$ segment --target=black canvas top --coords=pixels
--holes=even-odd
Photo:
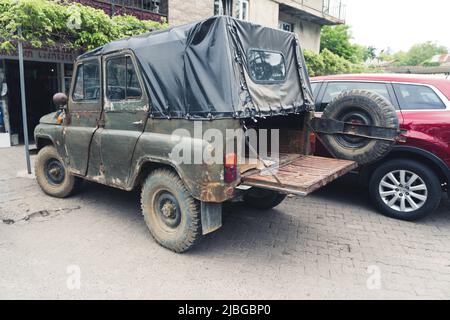
[[[226,16],[217,16],[203,21],[115,41],[82,55],[79,59],[115,52],[127,49],[134,53],[139,63],[151,105],[151,116],[162,118],[180,118],[205,119],[231,117],[243,118],[276,115],[301,112],[313,108],[313,99],[306,67],[298,39],[295,34],[242,21]]]

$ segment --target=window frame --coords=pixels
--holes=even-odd
[[[249,21],[249,16],[250,10],[249,5],[250,7],[250,1],[248,0],[238,0],[238,19],[245,21]],[[244,4],[246,4],[245,9],[246,7],[245,13],[246,19],[244,19],[244,12],[243,7],[244,9]]]
[[[99,90],[103,89],[102,88],[102,80],[101,63],[97,57],[93,58],[91,58],[83,60],[78,61],[74,66],[73,74],[73,78],[71,86],[71,92],[70,97],[73,102],[78,104],[82,103],[86,103],[90,104],[95,103],[100,101],[102,93],[100,92],[98,98],[94,99],[87,99],[83,98],[81,99],[77,99],[74,97],[75,91],[76,86],[78,78],[78,74],[81,66],[84,70],[84,65],[88,62],[94,61],[98,63],[99,79]],[[83,69],[83,96],[85,92],[84,83],[85,75]]]
[[[317,101],[319,96],[320,90],[322,86],[323,82],[319,81],[310,81],[312,92],[312,93],[314,97],[315,101]],[[313,85],[317,85],[317,88],[315,89],[313,89]]]
[[[127,52],[128,53],[120,53],[112,54],[105,57],[104,60],[104,95],[105,101],[116,102],[138,101],[142,101],[144,96],[144,88],[143,83],[139,74],[136,63],[132,54]],[[129,58],[133,66],[140,88],[141,93],[139,97],[132,97],[128,98],[125,96],[125,99],[110,99],[108,96],[108,61],[116,59],[120,59],[125,57],[125,64],[126,62],[125,69],[127,66],[127,58]],[[125,83],[125,95],[127,91],[127,83]]]
[[[287,81],[288,75],[288,68],[284,54],[280,51],[264,49],[260,48],[250,48],[247,52],[247,60],[246,67],[247,67],[250,78],[254,83],[259,84],[264,84],[268,85],[277,84],[283,84]],[[285,76],[283,80],[257,80],[253,78],[250,67],[248,62],[250,54],[253,51],[258,51],[262,52],[275,53],[281,55],[282,58],[284,63],[285,72]]]
[[[214,0],[213,13],[215,15],[223,15],[232,16],[233,14],[233,0],[225,0],[226,4],[225,2],[224,4],[224,0]],[[216,12],[216,6],[217,4],[217,8],[218,12]]]
[[[450,102],[447,98],[439,89],[434,86],[429,84],[421,83],[402,82],[394,81],[396,82],[391,82],[394,93],[398,102],[399,107],[402,112],[439,112],[446,111],[450,110]],[[427,87],[433,91],[441,101],[445,107],[446,108],[436,109],[402,109],[401,104],[402,98],[396,87],[396,85],[407,85]]]
[[[295,24],[293,23],[281,20],[279,20],[279,29],[283,31],[288,32],[294,33],[295,28]],[[284,29],[284,28],[282,27],[286,25],[290,25],[289,26],[291,30],[289,31]]]

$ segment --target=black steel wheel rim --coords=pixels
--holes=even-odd
[[[362,110],[357,109],[353,110],[348,110],[342,113],[339,117],[339,121],[347,123],[351,123],[367,125],[372,125],[372,117],[366,112]],[[337,135],[337,141],[343,146],[349,148],[360,148],[366,146],[370,140],[366,138],[350,136],[348,135]]]
[[[51,158],[45,162],[44,169],[45,175],[48,182],[53,185],[59,185],[64,182],[66,173],[65,174],[65,169],[63,164],[57,159]]]
[[[168,191],[162,191],[157,194],[155,198],[154,207],[156,214],[158,218],[162,223],[164,227],[171,229],[176,229],[179,225],[181,221],[181,212],[179,204],[176,198]]]

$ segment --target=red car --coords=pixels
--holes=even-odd
[[[363,182],[368,184],[371,198],[381,212],[391,217],[410,221],[419,219],[435,211],[438,207],[444,192],[449,192],[450,176],[450,80],[435,77],[411,75],[364,74],[318,77],[311,79],[313,91],[316,98],[316,112],[320,114],[332,99],[344,91],[355,89],[369,90],[378,93],[390,101],[396,108],[401,129],[406,130],[406,142],[396,144],[390,154],[381,161],[361,168],[360,173]],[[317,143],[315,147],[315,154],[326,156],[327,152],[321,144]],[[368,124],[363,114],[355,114],[352,119]]]

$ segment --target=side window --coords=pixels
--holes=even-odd
[[[316,82],[312,83],[311,84],[312,92],[315,98],[317,99],[318,90],[320,86],[320,83]]]
[[[107,84],[106,95],[109,100],[116,100],[137,99],[142,96],[142,92],[136,72],[134,66],[130,57],[119,57],[108,59],[106,65],[106,86]]]
[[[344,91],[353,90],[355,89],[372,91],[377,93],[391,101],[391,100],[387,86],[385,83],[363,82],[330,82],[327,87],[321,104],[317,111],[322,112],[331,101],[334,98]]]
[[[83,66],[82,64],[77,66],[77,73],[74,90],[73,93],[73,100],[77,101],[80,100],[84,99],[84,95],[83,76]]]
[[[94,101],[99,99],[100,95],[100,76],[99,63],[95,60],[87,61],[82,64],[79,64],[77,68],[76,79],[74,88],[73,93],[73,101]]]
[[[438,109],[446,109],[446,106],[436,93],[429,87],[421,85],[398,84],[394,84],[394,88],[400,104],[400,108],[403,110],[415,110]]]

